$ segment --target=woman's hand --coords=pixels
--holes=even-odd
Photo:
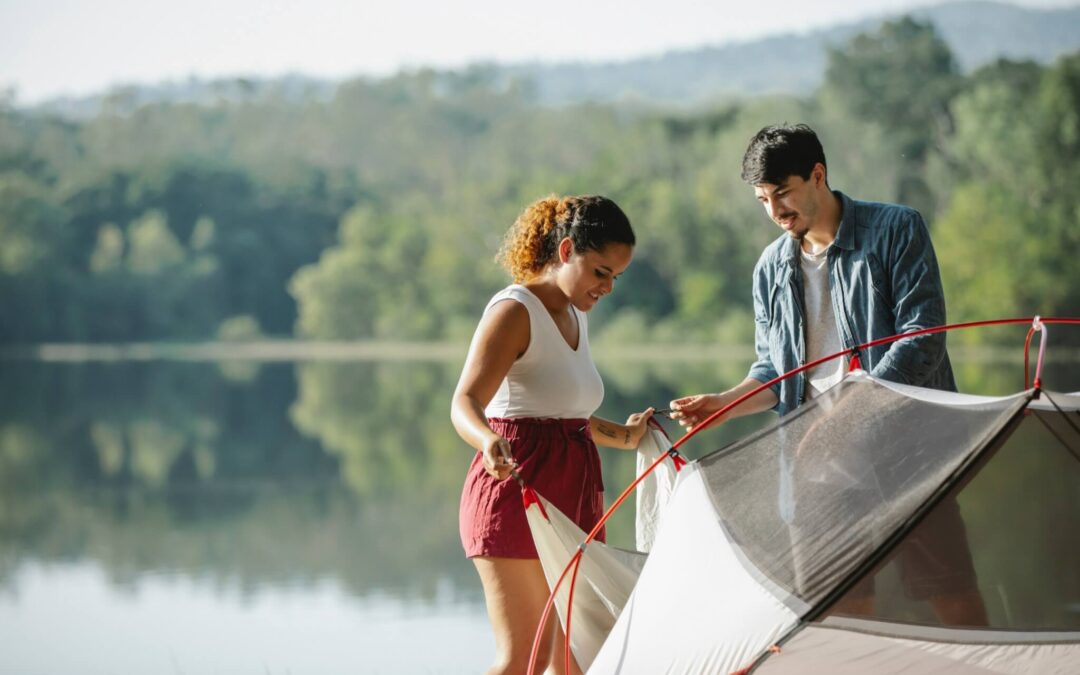
[[[643,412],[631,414],[627,419],[625,425],[629,434],[629,442],[628,444],[630,448],[637,448],[648,428],[648,420],[654,415],[654,407],[649,407]]]
[[[655,409],[651,407],[640,413],[634,413],[628,417],[626,424],[620,424],[612,422],[593,416],[589,421],[594,440],[599,445],[622,449],[636,449],[648,427],[648,421],[653,415]]]
[[[485,470],[489,475],[498,480],[505,480],[510,474],[512,469],[517,466],[511,455],[509,442],[501,436],[493,435],[484,444],[482,451],[482,458]]]

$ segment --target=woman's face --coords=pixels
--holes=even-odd
[[[573,305],[582,311],[590,311],[602,297],[612,292],[615,280],[626,270],[632,260],[633,246],[621,243],[608,243],[600,251],[588,249],[580,253],[574,252],[572,241],[565,237],[559,244],[559,257],[561,264],[556,271],[556,281]]]

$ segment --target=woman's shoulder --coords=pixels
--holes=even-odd
[[[536,301],[536,296],[532,295],[525,286],[518,284],[511,284],[492,296],[484,310],[484,316],[485,320],[504,327],[523,326],[528,330],[529,320],[529,308],[532,302]]]
[[[478,334],[483,342],[498,343],[505,347],[516,349],[519,355],[526,351],[531,341],[531,323],[530,314],[525,304],[510,296],[501,297],[497,294],[488,305],[480,322]]]
[[[515,300],[523,304],[527,302],[532,295],[526,287],[520,284],[511,284],[500,290],[492,296],[487,305],[489,308],[499,302],[508,299]]]
[[[485,316],[493,316],[502,317],[504,321],[507,318],[527,321],[529,315],[527,301],[523,301],[514,295],[501,293],[494,296],[489,302],[484,312]]]

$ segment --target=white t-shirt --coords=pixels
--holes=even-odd
[[[524,286],[514,284],[497,293],[485,307],[485,313],[498,302],[510,300],[524,305],[528,311],[530,323],[530,341],[525,353],[515,361],[485,411],[487,417],[516,418],[559,418],[566,419],[589,418],[602,403],[604,392],[603,383],[592,359],[589,347],[586,314],[571,305],[571,310],[579,325],[579,338],[576,351],[568,344],[541,300]]]
[[[812,255],[801,249],[801,263],[803,282],[806,335],[806,363],[843,350],[832,305],[828,271],[827,257],[828,247],[818,253]],[[806,398],[810,399],[838,383],[845,375],[847,356],[826,362],[806,371]]]

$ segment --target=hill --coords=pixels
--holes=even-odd
[[[800,34],[785,34],[743,43],[712,46],[615,63],[592,64],[526,65],[505,68],[505,72],[532,81],[539,99],[551,105],[584,101],[638,100],[689,105],[714,99],[770,94],[809,94],[822,82],[828,48],[842,45],[857,34],[875,30],[882,22],[899,15],[889,15]],[[1080,48],[1080,6],[1062,9],[1031,9],[995,2],[953,2],[909,12],[912,17],[932,23],[951,49],[962,71],[968,72],[1000,58],[1048,63],[1063,54]]]
[[[722,99],[773,94],[805,95],[813,92],[823,79],[828,47],[840,46],[857,34],[876,30],[880,24],[901,14],[891,14],[799,34],[782,34],[747,42],[708,46],[617,62],[585,63],[478,64],[470,69],[505,83],[527,86],[541,105],[562,105],[583,102],[637,101],[664,105],[693,105]],[[1058,9],[1030,9],[997,2],[965,1],[940,4],[906,13],[933,24],[948,45],[965,73],[997,59],[1030,60],[1045,64],[1080,47],[1080,6]],[[331,99],[337,83],[296,74],[278,78],[243,77],[210,81],[194,80],[124,87],[98,96],[56,99],[38,106],[37,110],[75,118],[92,117],[108,106],[130,109],[154,102],[181,102],[208,105],[224,101],[280,100],[298,102]],[[435,74],[452,82],[461,81],[462,71],[448,71]]]

